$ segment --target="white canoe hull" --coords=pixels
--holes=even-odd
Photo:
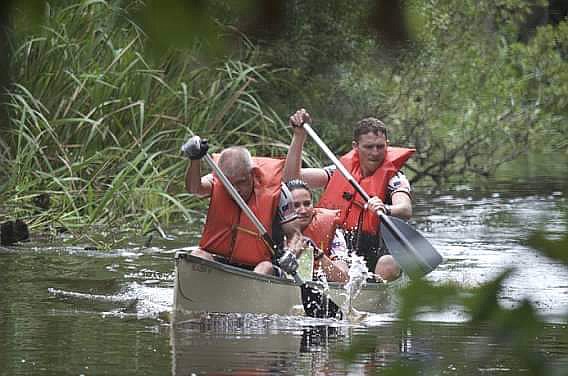
[[[205,260],[191,255],[188,251],[181,251],[176,253],[174,305],[174,317],[199,312],[273,314],[286,315],[292,315],[303,314],[303,310],[300,285],[291,280],[262,275],[246,270],[217,262]],[[382,283],[367,283],[353,302],[353,306],[356,310],[374,313],[389,313],[394,311],[395,307],[396,290],[402,283],[397,282],[388,284]],[[341,283],[329,283],[329,289],[327,293],[334,302],[341,306],[345,304],[347,295]],[[314,282],[307,283],[315,286]]]

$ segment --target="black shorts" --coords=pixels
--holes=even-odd
[[[349,234],[346,238],[348,242],[348,247],[351,251],[355,251],[360,256],[364,257],[369,271],[374,273],[378,259],[384,255],[390,254],[386,248],[380,236],[366,233],[361,233],[357,235],[355,234]]]

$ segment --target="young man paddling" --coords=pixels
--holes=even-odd
[[[340,159],[346,168],[369,195],[371,199],[366,203],[343,176],[332,166],[322,169],[315,168],[301,169],[301,152],[307,135],[302,124],[311,122],[311,117],[305,109],[300,109],[290,117],[289,122],[294,131],[284,170],[284,180],[300,177],[313,188],[326,188],[317,206],[341,210],[342,227],[351,233],[352,247],[366,259],[369,269],[381,278],[388,281],[396,279],[400,274],[399,266],[383,247],[379,234],[379,211],[408,220],[412,214],[411,188],[408,181],[400,170],[409,157],[414,153],[414,149],[394,148],[388,146],[387,129],[379,119],[367,118],[359,121],[354,129],[352,145],[352,150]]]
[[[202,197],[210,197],[210,203],[206,220],[198,250],[193,251],[192,255],[211,260],[218,260],[253,270],[258,273],[270,275],[279,274],[279,270],[271,263],[275,252],[263,239],[256,227],[231,197],[217,176],[210,174],[201,177],[201,165],[200,160],[207,152],[208,144],[195,135],[181,148],[190,160],[185,177],[186,188],[189,193]],[[276,217],[278,204],[280,199],[282,170],[285,161],[268,158],[252,157],[247,149],[242,147],[231,147],[222,151],[217,162],[220,169],[267,231],[272,235],[273,222],[279,222]]]

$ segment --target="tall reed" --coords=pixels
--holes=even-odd
[[[36,227],[43,224],[88,230],[88,226],[119,227],[135,227],[143,231],[181,221],[192,221],[203,207],[203,201],[193,199],[183,191],[183,177],[187,163],[179,154],[180,145],[193,133],[209,138],[212,152],[231,144],[245,145],[260,153],[282,155],[290,138],[277,116],[262,101],[255,88],[259,82],[265,82],[272,73],[269,69],[250,59],[229,58],[208,66],[200,65],[190,51],[170,51],[167,55],[151,59],[145,47],[146,37],[128,15],[128,10],[104,1],[51,8],[44,25],[36,35],[14,36],[12,73],[15,83],[5,97],[11,120],[11,133],[5,142],[10,150],[0,155],[8,173],[8,180],[0,186],[4,217],[25,217]],[[33,200],[45,193],[51,199],[49,208],[38,209]]]

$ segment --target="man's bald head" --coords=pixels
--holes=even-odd
[[[235,177],[241,175],[250,174],[252,170],[252,158],[250,152],[246,148],[237,146],[233,147],[230,147],[222,151],[220,155],[218,164],[223,173],[228,177]]]
[[[218,165],[221,170],[238,192],[241,197],[246,201],[250,198],[253,190],[253,176],[252,172],[253,166],[252,158],[250,153],[245,147],[231,147],[222,151],[220,155]]]

